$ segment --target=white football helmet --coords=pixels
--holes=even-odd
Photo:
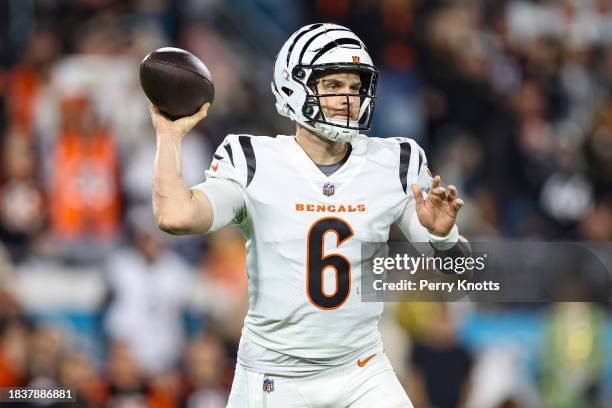
[[[374,66],[363,42],[349,29],[340,25],[325,23],[319,23],[303,27],[293,34],[282,47],[276,59],[273,80],[271,85],[272,91],[276,98],[276,107],[279,113],[292,119],[322,137],[335,142],[347,142],[359,132],[369,130],[375,103],[376,84],[379,72]],[[346,96],[348,106],[348,98],[355,95],[350,93],[318,94],[314,85],[315,77],[321,73],[341,72],[346,70],[357,71],[361,77],[360,102],[359,112],[357,120],[353,120],[349,117],[345,120],[326,118],[321,107],[320,98],[324,96]]]

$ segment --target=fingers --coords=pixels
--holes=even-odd
[[[425,205],[423,195],[421,190],[417,184],[413,183],[411,187],[415,201],[417,207],[421,207]]]
[[[464,204],[463,200],[459,198],[457,198],[457,190],[455,186],[451,184],[448,188],[449,193],[447,198],[451,206],[455,211],[459,211]]]
[[[151,103],[148,99],[147,101],[148,109],[150,113],[150,114],[153,118],[156,114],[159,114],[159,111],[157,107]]]
[[[154,124],[158,122],[170,122],[170,120],[165,117],[161,112],[158,107],[154,105],[149,101],[148,102],[148,108],[152,119],[154,123]]]
[[[208,102],[203,104],[200,108],[194,115],[184,118],[190,125],[192,127],[207,116],[208,110],[210,106],[210,102],[209,104]]]
[[[195,125],[206,117],[211,103],[206,102],[208,103],[204,103],[196,113],[190,116],[181,118],[175,121],[176,125],[180,127],[181,133],[185,134],[189,132]]]
[[[441,204],[446,200],[450,206],[454,211],[458,212],[464,204],[464,201],[458,198],[457,199],[458,194],[457,189],[454,185],[449,185],[447,189],[441,186],[441,179],[439,175],[436,175],[433,180],[432,187],[428,196],[428,197],[433,203],[437,205]]]
[[[193,122],[192,126],[194,125],[206,117],[208,113],[210,107],[210,103],[206,101],[194,115],[188,117],[184,117],[177,120],[178,121],[183,120],[188,123]],[[159,110],[151,101],[147,99],[147,103],[149,111],[152,116],[160,115],[166,119]]]
[[[164,117],[156,106],[147,99],[148,111],[149,109],[151,119],[153,126],[156,131],[163,127],[167,126],[168,119]]]
[[[441,177],[438,175],[436,175],[433,180],[429,194],[428,199],[432,200],[435,204],[439,204],[444,201],[448,199],[449,195],[446,189],[441,186]]]
[[[205,102],[200,108],[196,114],[198,121],[202,120],[203,119],[207,116],[209,108],[210,108],[210,102]]]
[[[447,199],[448,196],[447,191],[444,187],[437,186],[439,187],[432,188],[428,197],[429,198],[436,202],[436,204],[440,203]]]
[[[436,175],[433,180],[431,188],[432,190],[441,185],[441,177],[438,175]]]
[[[159,134],[170,135],[181,138],[186,134],[199,122],[207,116],[211,104],[207,102],[202,105],[196,113],[190,116],[174,120],[168,118],[153,104],[148,99],[147,101],[148,107],[155,130]]]
[[[451,202],[457,198],[457,188],[453,185],[449,185],[447,190],[441,186],[441,177],[438,175],[436,175],[433,180],[433,181],[430,193],[442,200],[447,200]]]
[[[457,190],[455,186],[453,185],[449,185],[448,187],[448,191],[447,200],[451,202],[457,198]]]
[[[207,114],[209,107],[210,109],[211,104],[210,102],[205,102],[200,109],[204,109],[206,112]]]
[[[457,212],[461,209],[464,204],[464,201],[461,199],[455,199],[451,204],[452,208]]]

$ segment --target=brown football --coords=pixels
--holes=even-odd
[[[153,51],[144,58],[140,66],[140,82],[144,92],[150,101],[168,118],[172,120],[193,115],[206,102],[213,102],[215,93],[214,84],[209,71],[202,61],[192,54],[182,49],[170,47],[164,47]]]

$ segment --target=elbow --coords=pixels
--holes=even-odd
[[[202,234],[208,232],[212,224],[212,220],[201,220],[194,216],[192,216],[187,212],[183,214],[155,214],[156,223],[159,229],[167,233],[174,235],[179,235]]]
[[[174,235],[183,235],[188,223],[188,218],[185,213],[186,212],[183,206],[178,206],[174,203],[155,199],[157,198],[154,194],[153,201],[153,212],[156,223],[159,229],[167,233]]]
[[[171,221],[167,218],[160,216],[156,216],[156,222],[159,229],[167,233],[174,234],[174,232],[177,228],[176,227],[176,223]]]
[[[186,222],[178,218],[160,214],[155,215],[157,225],[159,229],[167,233],[174,235],[184,235],[189,228]]]
[[[154,195],[153,204],[154,215],[158,228],[167,233],[174,235],[201,234],[207,232],[212,225],[212,212],[205,206],[199,205],[199,202],[192,197],[191,199],[166,201],[157,200]]]

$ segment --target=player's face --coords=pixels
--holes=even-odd
[[[352,94],[348,98],[344,95],[328,96],[323,96],[319,98],[320,104],[326,119],[337,119],[345,121],[350,113],[350,121],[357,121],[360,103],[359,91],[361,87],[361,82],[359,74],[355,72],[342,72],[340,73],[333,73],[322,76],[316,80],[317,91],[319,95],[334,94]]]

